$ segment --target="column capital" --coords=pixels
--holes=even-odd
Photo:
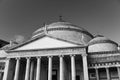
[[[41,58],[41,56],[37,56],[39,57],[36,57],[36,59]]]
[[[64,57],[64,55],[59,55],[59,57]]]
[[[6,58],[6,60],[10,60],[12,58]]]
[[[52,58],[54,56],[47,56],[48,58]]]
[[[93,69],[97,70],[100,68],[96,67]]]
[[[72,56],[75,57],[77,55],[74,54],[69,56],[72,57]]]
[[[26,57],[26,59],[30,59],[32,57]]]
[[[20,60],[20,57],[17,57],[14,59],[19,60]]]
[[[80,55],[83,57],[88,55],[85,53]]]
[[[105,69],[109,69],[110,67],[111,66],[107,66],[106,68],[105,66]]]

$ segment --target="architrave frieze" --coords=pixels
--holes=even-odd
[[[11,58],[22,57],[31,57],[46,56],[52,56],[67,55],[73,55],[71,54],[79,55],[86,54],[86,48],[84,47],[70,47],[68,48],[61,48],[47,49],[43,49],[29,50],[13,50],[5,51],[8,53],[7,58]]]

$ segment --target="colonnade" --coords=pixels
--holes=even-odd
[[[114,67],[105,67],[106,74],[107,78],[107,80],[111,80],[110,75],[110,70],[109,69]],[[95,68],[96,80],[100,80],[99,71],[99,69],[102,69],[100,68]],[[118,80],[120,80],[120,67],[119,66],[114,68],[117,68],[118,76]]]
[[[70,55],[70,58],[71,62],[70,60],[71,64],[71,80],[76,80],[76,68],[75,59],[75,55]],[[58,80],[64,80],[64,68],[63,65],[64,67],[63,61],[64,63],[64,57],[63,59],[64,55],[59,55],[59,77],[60,79]],[[82,55],[83,67],[84,80],[89,80],[88,76],[88,72],[87,59],[87,55]],[[29,76],[30,77],[31,77],[29,73],[30,73],[31,61],[30,57],[26,58],[27,61],[26,62],[26,67],[25,76],[25,80],[30,80]],[[48,80],[52,80],[52,61],[53,63],[52,59],[54,56],[48,56]],[[36,80],[40,80],[41,75],[40,77],[41,67],[41,57],[36,57],[37,61],[37,65],[36,76]],[[15,71],[14,80],[18,80],[19,76],[20,64],[20,58],[16,58],[16,62]],[[8,79],[6,78],[2,79],[4,80]],[[4,76],[8,77],[5,75],[4,75]]]

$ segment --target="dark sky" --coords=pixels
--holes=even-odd
[[[91,33],[95,35],[96,34],[101,34],[119,43],[120,45],[120,0],[72,0],[74,1],[70,0],[0,0],[0,39],[6,40],[9,41],[17,35],[21,35],[25,36],[26,39],[30,37],[35,30],[42,26],[44,22],[48,24],[52,22],[58,21],[59,17],[57,16],[62,15],[64,20],[80,26],[86,29]]]

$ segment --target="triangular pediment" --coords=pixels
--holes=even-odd
[[[45,36],[45,37],[38,39],[29,43],[19,47],[13,50],[25,50],[38,49],[42,49],[55,48],[61,48],[70,47],[74,47],[79,46],[77,44],[69,43],[69,42],[56,39],[49,37]]]

